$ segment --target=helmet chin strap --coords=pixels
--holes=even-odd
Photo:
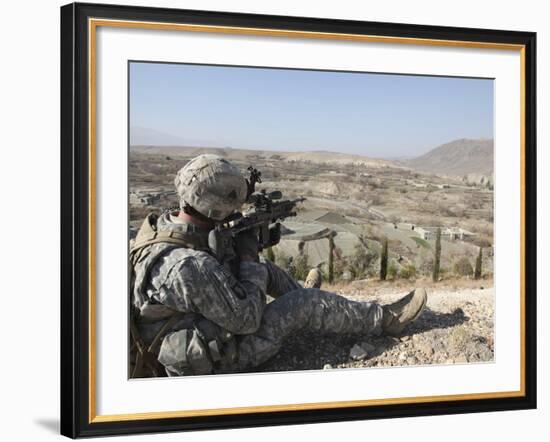
[[[179,210],[178,217],[183,219],[188,222],[193,224],[199,227],[207,229],[211,229],[215,227],[215,222],[205,217],[201,219],[197,216],[188,213],[183,210]]]

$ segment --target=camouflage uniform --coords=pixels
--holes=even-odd
[[[286,338],[302,329],[321,333],[347,333],[380,334],[383,311],[379,305],[367,302],[356,302],[323,290],[303,288],[287,273],[268,260],[257,262],[241,262],[237,278],[205,250],[196,250],[167,243],[146,246],[134,268],[135,274],[132,298],[134,306],[144,314],[138,328],[143,339],[148,345],[174,312],[186,313],[175,318],[159,343],[158,358],[169,375],[204,374],[215,372],[233,372],[247,369],[263,363],[278,352]],[[174,231],[206,238],[208,233],[172,214],[164,214],[157,222],[157,231]],[[266,294],[276,298],[273,302],[266,304]]]

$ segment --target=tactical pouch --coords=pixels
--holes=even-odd
[[[193,374],[198,375],[211,374],[213,370],[213,365],[205,345],[195,329],[185,329],[170,333],[164,337],[159,352],[158,359],[166,368],[169,375],[174,376],[188,375]]]
[[[220,327],[206,320],[202,320],[192,329],[184,329],[167,334],[162,341],[157,360],[166,367],[167,373],[171,376],[192,375],[202,375],[220,372],[232,367],[236,359],[236,345],[234,336],[230,333],[222,331]]]

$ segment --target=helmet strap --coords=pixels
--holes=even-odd
[[[181,211],[180,209],[178,216],[188,222],[197,226],[201,228],[208,229],[212,229],[215,225],[215,221],[211,219],[206,217],[198,212],[189,205],[185,205]]]

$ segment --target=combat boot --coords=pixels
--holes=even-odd
[[[321,287],[322,281],[322,276],[321,272],[318,268],[314,268],[309,271],[309,272],[306,278],[306,280],[304,284],[304,288],[314,288],[318,289]]]
[[[418,318],[427,302],[427,297],[426,290],[422,288],[412,291],[406,296],[391,304],[383,306],[382,329],[384,333],[395,336],[401,333],[406,325]]]

